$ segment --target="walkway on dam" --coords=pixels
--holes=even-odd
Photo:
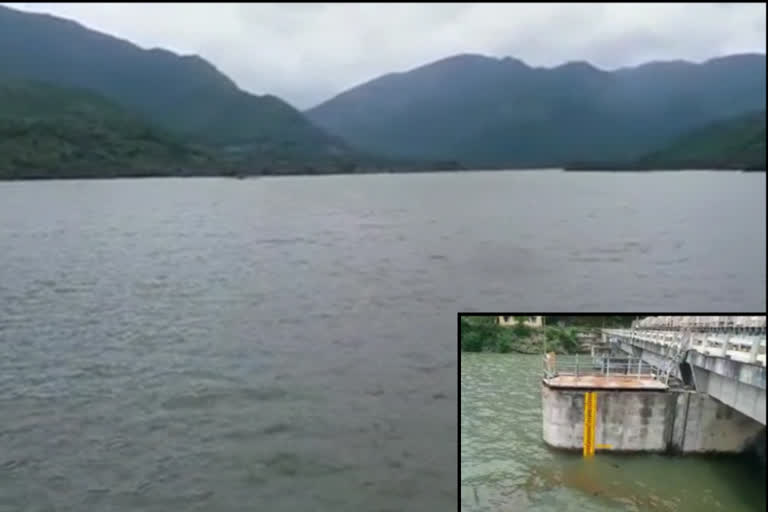
[[[677,378],[698,391],[706,393],[723,403],[765,425],[765,394],[766,342],[765,317],[649,317],[635,323],[632,329],[604,329],[603,334],[611,346],[643,361],[655,369],[664,382],[671,376]]]

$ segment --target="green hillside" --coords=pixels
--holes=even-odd
[[[351,153],[345,143],[311,123],[297,110],[279,98],[269,95],[258,96],[244,91],[211,64],[198,56],[184,56],[162,49],[143,49],[127,41],[89,29],[72,21],[47,15],[24,12],[0,6],[0,71],[8,75],[65,86],[89,89],[140,115],[157,126],[200,144],[257,162],[292,161],[314,162]]]
[[[766,159],[766,112],[762,111],[717,122],[691,132],[683,136],[671,144],[660,150],[649,154],[639,159],[637,166],[655,168],[705,168],[732,169],[756,168],[765,169]]]
[[[0,76],[0,179],[93,178],[140,176],[206,176],[315,174],[380,172],[390,170],[405,172],[428,168],[449,169],[454,163],[407,162],[368,156],[360,154],[352,158],[342,156],[308,157],[300,151],[264,147],[261,151],[244,153],[225,149],[193,144],[184,136],[169,132],[148,122],[140,115],[92,91]]]
[[[210,161],[210,156],[153,127],[109,100],[92,92],[79,89],[58,87],[38,82],[0,79],[0,179],[27,178],[52,178],[134,176],[168,174],[193,174],[202,172]]]
[[[721,57],[698,64],[687,62],[654,63],[612,71],[600,70],[585,62],[573,62],[552,68],[531,67],[513,58],[496,59],[478,55],[458,55],[405,72],[388,74],[348,90],[306,112],[311,120],[359,148],[395,156],[456,160],[469,167],[553,167],[580,161],[630,161],[665,145],[685,133],[714,121],[766,108],[766,58],[762,53]]]
[[[697,64],[678,61],[605,71],[584,62],[571,62],[551,69],[534,67],[512,58],[497,59],[476,55],[457,55],[402,73],[391,73],[346,91],[303,114],[275,96],[248,94],[201,56],[183,56],[163,49],[147,49],[55,16],[24,12],[0,6],[0,74],[6,77],[0,95],[0,177],[226,174],[304,174],[561,166],[577,162],[601,162],[606,170],[615,166],[604,162],[633,162],[634,166],[765,167],[764,112],[761,136],[751,121],[721,126],[709,123],[765,109],[765,58],[764,54],[732,55]],[[36,82],[27,92],[22,81]]]

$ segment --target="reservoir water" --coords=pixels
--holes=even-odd
[[[542,423],[540,389],[542,362],[539,355],[499,354],[461,354],[461,511],[503,511],[558,512],[562,511],[611,512],[619,510],[629,512],[753,512],[766,510],[765,471],[749,459],[738,457],[693,456],[677,457],[652,454],[619,455],[599,452],[592,458],[583,459],[582,454],[549,449],[541,440]]]
[[[268,504],[270,510],[399,511],[454,510],[458,497],[456,312],[460,310],[752,310],[765,308],[765,174],[728,173],[581,174],[551,171],[233,179],[170,179],[15,182],[0,183],[0,510],[231,511]]]

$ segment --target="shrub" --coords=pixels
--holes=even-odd
[[[496,350],[498,347],[497,343],[499,339],[499,326],[495,324],[493,317],[464,317],[462,316],[460,320],[460,328],[461,350],[471,352],[478,352],[486,350]]]
[[[516,337],[521,338],[526,338],[531,336],[532,332],[532,328],[528,326],[524,323],[526,317],[515,317],[515,325],[511,328]]]

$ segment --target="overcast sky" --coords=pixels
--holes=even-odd
[[[743,52],[766,52],[766,4],[330,4],[42,4],[6,3],[10,7],[59,15],[146,47],[162,47],[184,54],[200,54],[249,92],[276,94],[302,110],[355,85],[390,71],[403,71],[456,53],[479,53],[495,57],[513,56],[535,66],[552,66],[571,60],[587,60],[601,68],[610,69],[655,60],[685,59],[699,61],[719,55]]]

